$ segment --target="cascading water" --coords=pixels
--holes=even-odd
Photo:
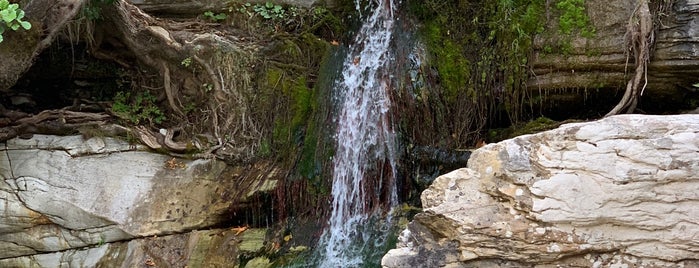
[[[397,199],[395,180],[395,137],[390,120],[389,75],[385,70],[391,56],[389,49],[393,33],[394,21],[394,4],[392,0],[374,0],[372,4],[373,10],[358,33],[343,66],[342,76],[336,83],[336,100],[340,105],[337,119],[336,150],[333,162],[333,182],[332,186],[333,208],[328,227],[322,236],[319,246],[320,261],[318,267],[365,267],[371,258],[380,259],[380,249],[384,244],[389,233],[387,229],[380,230],[379,227],[390,226],[390,213],[386,210],[395,206]],[[381,220],[382,214],[389,214]]]

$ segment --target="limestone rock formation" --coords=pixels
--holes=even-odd
[[[0,259],[75,249],[142,237],[186,232],[192,230],[227,223],[231,218],[230,214],[245,207],[250,198],[258,193],[274,190],[279,172],[274,166],[260,164],[248,166],[244,171],[238,167],[229,167],[221,161],[211,160],[185,160],[145,151],[140,147],[113,138],[95,137],[85,140],[80,136],[57,136],[35,135],[30,139],[12,139],[1,145],[0,170],[3,180],[0,184]]]
[[[263,248],[264,229],[247,230],[240,233],[234,230],[226,229],[216,229],[212,230],[194,231],[188,233],[136,239],[128,241],[103,244],[88,248],[41,254],[4,259],[0,259],[0,267],[237,267],[241,264],[238,256],[242,254],[254,254]]]
[[[515,138],[480,148],[473,153],[467,167],[441,176],[421,195],[424,211],[418,214],[402,233],[398,247],[385,255],[382,261],[383,267],[531,267],[544,265],[562,267],[693,267],[699,265],[699,153],[699,115],[656,116],[625,115],[606,118],[595,122],[568,124],[554,130]]]

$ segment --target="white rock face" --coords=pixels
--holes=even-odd
[[[227,168],[223,162],[212,160],[184,160],[144,151],[140,147],[115,139],[98,137],[85,140],[80,136],[63,137],[36,135],[30,140],[14,139],[0,145],[0,205],[0,259],[80,248],[87,246],[148,236],[176,233],[212,225],[228,220],[232,206],[245,207],[242,203],[256,192],[273,190],[275,185],[275,169],[267,169],[263,175]]]
[[[383,267],[458,267],[558,265],[564,267],[696,267],[699,263],[699,115],[662,116],[622,115],[587,123],[568,124],[547,132],[524,136],[483,147],[474,152],[466,167],[440,177],[421,195],[424,211],[415,217],[401,237],[398,248],[389,252],[382,260]]]

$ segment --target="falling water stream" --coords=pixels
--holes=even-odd
[[[332,211],[327,228],[321,238],[318,252],[320,256],[318,267],[366,267],[371,260],[380,259],[380,248],[385,244],[389,231],[385,228],[391,224],[389,209],[397,203],[395,180],[395,136],[390,120],[389,75],[386,69],[391,57],[390,47],[394,24],[394,2],[390,0],[373,0],[370,6],[374,9],[366,17],[364,24],[357,34],[343,65],[342,76],[335,82],[336,100],[340,106],[337,119],[336,150],[333,160]],[[356,0],[358,9],[361,4]]]

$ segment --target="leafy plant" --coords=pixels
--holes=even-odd
[[[224,20],[228,17],[227,16],[225,13],[219,13],[217,14],[211,11],[206,11],[205,13],[204,11],[204,16],[210,20],[215,22],[219,21]]]
[[[279,20],[285,18],[286,10],[280,5],[274,4],[270,2],[266,2],[264,5],[260,4],[255,5],[253,9],[257,14],[266,19]]]
[[[85,5],[81,12],[83,16],[90,20],[94,20],[93,21],[102,19],[101,14],[102,10],[102,6],[115,3],[116,0],[92,0],[86,5]]]
[[[16,32],[20,27],[26,30],[31,29],[31,24],[28,22],[23,20],[25,13],[22,9],[20,9],[18,4],[10,4],[8,0],[0,0],[0,41],[1,43],[4,39],[2,35],[6,29],[10,29]]]
[[[244,3],[246,4],[241,4],[239,8],[237,8],[237,11],[241,13],[246,14],[249,16],[251,16],[255,14],[248,9],[252,6],[251,3]],[[232,12],[234,8],[235,7],[230,7],[228,12]]]
[[[133,96],[132,96],[130,92],[118,92],[114,98],[114,102],[112,106],[112,112],[119,117],[135,124],[139,124],[146,121],[159,124],[166,119],[163,113],[156,104],[157,99],[147,91]]]
[[[204,87],[205,92],[209,92],[213,90],[213,84],[205,83],[203,84],[202,85],[203,89]]]
[[[593,36],[595,31],[590,25],[589,18],[585,10],[584,0],[560,0],[556,3],[556,7],[562,12],[559,18],[559,32],[570,35],[574,29],[580,29],[582,36],[589,38]]]
[[[186,66],[184,67],[188,67],[190,66],[192,62],[192,58],[190,57],[188,57],[186,58],[181,61],[181,65]]]

